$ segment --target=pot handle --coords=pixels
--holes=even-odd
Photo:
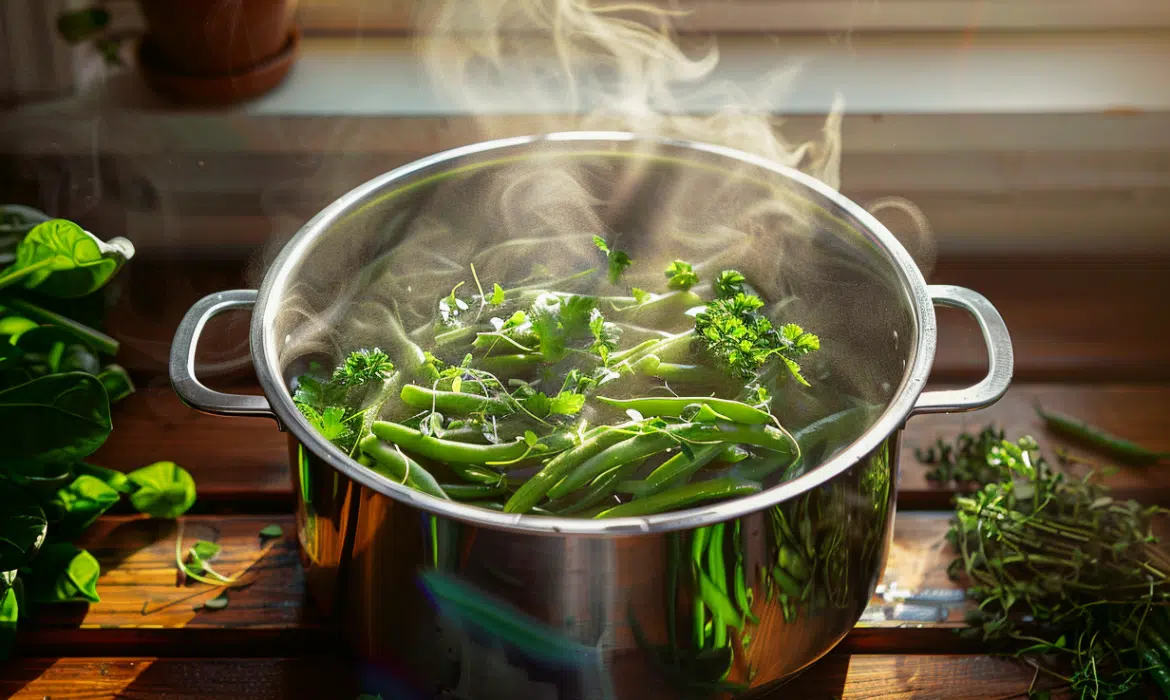
[[[967,288],[947,285],[929,285],[928,290],[934,304],[962,309],[970,313],[977,321],[987,348],[989,363],[989,372],[981,381],[972,386],[961,389],[926,391],[921,393],[912,410],[912,414],[968,411],[986,407],[998,401],[1008,389],[1012,377],[1014,361],[1010,335],[1001,315],[984,296]]]
[[[261,395],[229,394],[209,389],[195,377],[195,358],[198,341],[206,323],[215,316],[227,310],[254,307],[258,291],[245,289],[218,292],[207,296],[195,303],[188,311],[178,326],[171,349],[169,364],[169,372],[173,389],[185,404],[202,412],[224,416],[266,417],[276,419],[267,398]]]

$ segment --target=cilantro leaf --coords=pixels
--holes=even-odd
[[[573,415],[581,411],[587,398],[583,395],[567,391],[562,391],[550,401],[549,410],[550,413],[563,415]]]
[[[538,392],[523,400],[523,405],[526,411],[539,418],[547,416],[551,411],[552,405],[552,401],[547,395],[542,392]]]
[[[504,303],[505,299],[505,291],[497,282],[493,286],[493,292],[487,301],[492,305],[500,305]]]
[[[668,288],[684,291],[688,290],[693,286],[698,283],[699,279],[698,275],[694,272],[691,264],[677,259],[668,266],[664,274],[668,279]]]
[[[609,281],[613,284],[617,284],[625,269],[631,265],[632,261],[627,253],[621,250],[611,249],[605,239],[595,235],[593,238],[593,243],[601,252],[605,254],[608,260],[608,275]]]
[[[599,309],[593,307],[589,319],[589,327],[594,339],[591,350],[599,355],[603,365],[608,366],[610,353],[616,348],[620,332],[617,326],[611,323],[607,322]]]
[[[631,289],[631,293],[637,304],[644,304],[652,298],[652,294],[640,288],[635,287]]]

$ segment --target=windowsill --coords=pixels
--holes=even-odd
[[[935,227],[942,250],[1042,249],[1058,241],[1064,251],[1114,248],[1170,250],[1170,86],[1159,68],[1170,64],[1170,41],[1164,33],[1083,35],[907,35],[861,36],[835,41],[807,36],[778,39],[737,35],[721,41],[723,58],[717,74],[787,118],[785,134],[794,140],[816,133],[838,90],[845,102],[841,190],[861,203],[896,194],[921,204]],[[429,88],[408,38],[345,39],[313,37],[304,39],[302,57],[285,83],[267,96],[227,110],[190,110],[173,107],[151,94],[134,71],[119,74],[67,100],[23,106],[9,113],[0,132],[0,152],[26,157],[101,156],[158,191],[154,199],[178,204],[168,211],[170,226],[211,228],[190,218],[223,216],[222,236],[189,237],[214,247],[256,224],[223,204],[219,193],[273,192],[314,210],[368,177],[424,155],[483,138],[482,123]],[[488,111],[493,137],[574,127],[567,103],[533,100],[506,89]],[[767,69],[800,66],[785,90],[764,94],[751,86]],[[323,158],[319,170],[297,177],[256,158]],[[700,96],[680,101],[681,111],[703,112],[714,104]]]

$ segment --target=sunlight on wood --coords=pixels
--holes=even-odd
[[[91,700],[113,700],[124,697],[122,693],[136,681],[138,677],[154,664],[155,659],[120,659],[114,660],[92,659],[59,659],[43,670],[38,677],[31,680],[11,698],[15,700],[68,700],[72,698]],[[79,683],[79,676],[84,677],[84,683]]]

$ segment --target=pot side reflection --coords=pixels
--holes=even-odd
[[[747,694],[782,681],[824,655],[857,622],[881,575],[892,529],[898,431],[859,463],[822,486],[765,510],[719,524],[679,532],[600,537],[509,533],[430,514],[352,482],[290,437],[297,482],[297,521],[310,593],[329,619],[339,622],[346,640],[366,664],[366,692],[381,692],[385,698],[465,698],[472,700],[547,698],[554,700],[706,698]]]

